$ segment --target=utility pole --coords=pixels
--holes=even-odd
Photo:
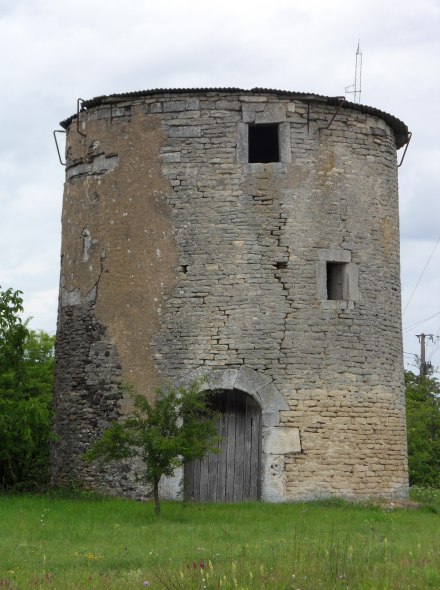
[[[426,376],[431,368],[431,363],[426,361],[426,337],[433,341],[433,335],[431,334],[426,335],[423,333],[417,336],[421,345],[420,364],[420,376]]]

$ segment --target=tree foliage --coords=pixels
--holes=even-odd
[[[54,364],[54,338],[46,333],[30,330],[25,322],[21,320],[19,313],[23,311],[21,292],[8,289],[3,292],[0,287],[0,487],[7,488],[14,486],[29,487],[47,482],[49,470],[49,446],[51,422],[51,406]]]
[[[411,485],[416,485],[440,487],[440,384],[437,379],[426,376],[418,376],[409,371],[405,373],[406,393],[407,419],[408,447],[409,476]]]
[[[156,515],[160,515],[159,481],[162,476],[171,476],[176,468],[189,461],[202,458],[210,451],[215,451],[218,440],[214,419],[215,414],[208,404],[206,393],[202,392],[200,381],[195,381],[187,388],[162,387],[156,391],[157,399],[155,405],[151,404],[146,397],[132,392],[134,403],[134,410],[131,416],[120,422],[113,422],[100,439],[86,452],[86,457],[89,461],[100,459],[107,462],[119,459],[138,457],[142,460],[143,472],[137,476],[153,488]]]

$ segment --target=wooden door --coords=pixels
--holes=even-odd
[[[261,412],[259,405],[253,398],[244,392],[235,390],[221,392],[212,396],[211,401],[213,406],[219,413],[217,428],[220,439],[218,447],[219,454],[211,453],[202,461],[198,460],[187,465],[185,469],[185,488],[187,497],[196,501],[207,502],[235,502],[257,500],[260,496],[260,468]]]

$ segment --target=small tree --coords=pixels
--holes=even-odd
[[[215,452],[218,439],[214,418],[216,414],[209,405],[206,393],[201,390],[201,381],[195,381],[188,387],[176,388],[168,386],[157,389],[157,400],[154,406],[142,395],[131,393],[134,400],[134,410],[131,416],[120,422],[113,422],[98,441],[94,443],[85,456],[88,461],[100,459],[105,462],[136,457],[141,458],[144,466],[142,474],[137,474],[138,478],[152,487],[155,505],[155,514],[160,516],[159,481],[162,476],[171,476],[176,468],[192,460],[204,458],[209,451]]]

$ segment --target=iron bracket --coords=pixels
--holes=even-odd
[[[326,127],[318,128],[318,132],[329,129],[339,112],[343,105],[346,100],[346,96],[337,96],[339,97],[335,97],[340,100],[340,102],[335,112]]]
[[[412,137],[412,132],[408,132],[408,140],[405,147],[400,163],[396,166],[399,167],[402,165],[402,164],[404,160],[408,147]]]
[[[60,151],[56,135],[58,133],[64,133],[65,135],[66,131],[64,130],[54,130],[53,133],[54,138],[57,151],[60,163],[62,164],[60,165],[66,166],[66,162],[63,162],[62,160]]]
[[[81,136],[86,137],[87,137],[87,134],[81,131],[79,127],[79,121],[80,107],[80,103],[86,102],[83,100],[85,99],[79,98],[77,100],[77,112],[76,125],[77,131]]]

